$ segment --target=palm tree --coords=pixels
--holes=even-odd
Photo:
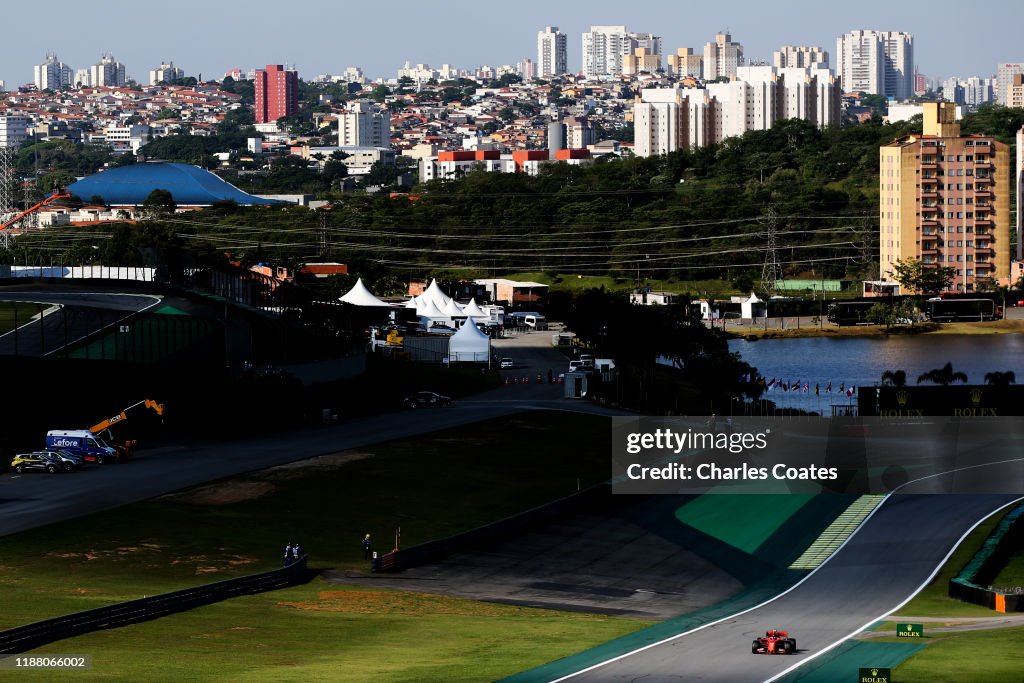
[[[958,371],[954,372],[952,366],[951,362],[947,362],[942,368],[937,369],[933,369],[919,376],[917,382],[919,384],[926,381],[944,386],[948,386],[954,382],[961,382],[966,383],[968,379],[966,374]]]
[[[985,382],[990,385],[1000,387],[1006,387],[1011,384],[1015,384],[1015,373],[1012,371],[999,372],[1001,371],[993,371],[986,374],[984,378]]]
[[[902,387],[906,385],[907,376],[905,370],[887,370],[882,374],[881,383],[884,386]]]

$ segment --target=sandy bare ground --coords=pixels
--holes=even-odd
[[[270,468],[251,475],[247,480],[234,480],[217,483],[163,496],[162,499],[197,505],[227,505],[257,499],[275,490],[274,480],[285,480],[300,476],[311,470],[331,470],[336,469],[348,463],[373,457],[372,453],[353,451],[346,451],[337,453],[318,456]]]

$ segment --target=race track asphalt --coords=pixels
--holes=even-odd
[[[13,301],[35,303],[45,307],[43,317],[30,321],[21,321],[17,330],[0,335],[0,355],[40,356],[52,353],[133,313],[145,310],[160,303],[161,298],[153,295],[92,292],[57,292],[42,290],[0,291],[0,302]]]
[[[893,494],[833,558],[798,586],[770,603],[712,626],[667,641],[575,675],[556,678],[577,683],[618,683],[629,681],[656,683],[699,681],[705,683],[751,683],[768,680],[860,630],[895,609],[922,586],[962,536],[980,520],[1020,497],[1016,495],[975,494],[965,495]],[[785,656],[753,655],[750,650],[751,640],[769,629],[788,630],[797,640],[798,654]]]

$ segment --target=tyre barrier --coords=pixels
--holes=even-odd
[[[1015,550],[1024,544],[1024,505],[1020,505],[1007,513],[979,550],[959,573],[949,581],[948,594],[952,598],[984,606],[1001,613],[1016,612],[1024,612],[1024,594],[994,589],[991,584]]]
[[[311,577],[307,569],[307,554],[286,567],[258,574],[234,578],[190,588],[70,614],[0,631],[0,655],[21,653],[54,642],[104,629],[114,628],[150,620],[240,596],[276,590],[303,583]]]

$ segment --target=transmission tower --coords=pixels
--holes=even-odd
[[[17,186],[15,171],[15,148],[4,144],[0,144],[0,221],[5,221],[17,211],[15,204],[15,193]],[[0,230],[0,248],[9,248],[14,235],[7,230]]]
[[[17,184],[15,172],[15,148],[4,144],[0,144],[0,214],[6,213],[15,210]]]
[[[39,193],[37,177],[33,177],[31,181],[24,184],[24,205],[26,209],[35,206],[42,198]],[[32,212],[21,219],[20,224],[21,229],[29,230],[38,227],[38,212]]]
[[[317,210],[318,224],[318,237],[319,255],[322,260],[325,257],[327,252],[327,225],[328,227],[327,213],[326,209],[322,208]]]
[[[766,238],[767,244],[761,282],[761,289],[767,296],[775,291],[777,282],[781,277],[781,269],[778,262],[776,239],[777,217],[774,205],[769,205],[766,218],[767,230]]]

